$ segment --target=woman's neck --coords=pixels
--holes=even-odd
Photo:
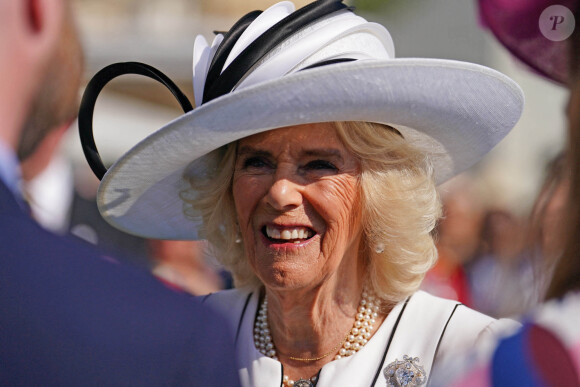
[[[356,314],[362,291],[362,283],[353,284],[350,288],[334,286],[326,283],[316,288],[299,291],[285,291],[267,290],[269,308],[268,317],[271,333],[279,355],[287,355],[295,357],[316,357],[328,351],[344,338],[352,326]]]
[[[325,281],[323,285],[311,289],[286,291],[279,291],[270,289],[266,291],[268,299],[268,323],[277,358],[284,364],[284,372],[290,379],[309,378],[316,374],[324,365],[333,360],[347,339],[352,333],[352,329],[357,318],[363,291],[363,280],[354,281]],[[380,315],[375,315],[372,334],[385,318]]]

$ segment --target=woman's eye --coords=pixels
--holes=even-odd
[[[260,157],[250,157],[246,159],[245,159],[243,163],[243,167],[244,169],[251,168],[264,168],[269,167],[269,163],[267,161]]]
[[[315,161],[308,162],[305,167],[306,169],[313,170],[337,170],[336,166],[330,162],[325,160],[313,160]]]

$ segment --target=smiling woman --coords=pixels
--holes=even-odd
[[[357,268],[358,248],[361,232],[360,220],[356,209],[358,196],[356,191],[358,162],[340,143],[333,128],[323,125],[305,125],[265,132],[240,140],[233,181],[233,196],[246,255],[253,270],[261,281],[268,284],[270,289],[305,289],[309,291],[322,285],[323,279],[329,279],[346,271],[352,273]],[[299,234],[311,234],[309,238],[297,239]],[[352,276],[354,283],[358,276]]]
[[[361,122],[338,122],[295,126],[258,134],[220,148],[209,156],[220,173],[202,178],[198,175],[189,179],[192,185],[190,192],[181,197],[195,197],[189,203],[203,219],[200,235],[208,239],[216,250],[216,254],[234,275],[237,286],[256,286],[266,281],[258,275],[268,267],[273,274],[286,278],[287,271],[278,272],[272,267],[274,261],[261,262],[263,266],[249,260],[254,258],[257,245],[270,246],[270,253],[279,256],[288,243],[299,252],[316,237],[316,243],[325,242],[335,255],[346,254],[348,248],[335,246],[339,241],[357,238],[357,243],[351,240],[348,247],[359,260],[354,262],[356,270],[349,266],[347,278],[359,283],[368,276],[369,285],[390,307],[417,290],[424,275],[436,259],[436,251],[431,233],[441,212],[430,160],[426,155],[408,144],[396,130],[386,125]],[[315,275],[322,275],[311,261],[304,269]],[[292,236],[294,231],[302,233],[304,242]],[[274,220],[279,213],[286,214],[289,219]],[[317,223],[307,215],[319,214]],[[327,224],[340,229],[326,231]],[[278,265],[294,265],[293,260]],[[309,287],[318,286],[317,282],[309,282]],[[260,203],[268,205],[265,209],[260,207]]]
[[[365,21],[339,0],[318,0],[296,11],[288,1],[245,15],[228,33],[217,35],[211,46],[199,36],[194,47],[194,88],[197,108],[165,126],[128,152],[105,175],[99,191],[99,206],[104,217],[119,228],[146,237],[174,239],[208,238],[217,257],[235,276],[236,289],[210,295],[203,300],[226,313],[235,332],[240,378],[244,386],[418,386],[426,383],[434,363],[510,323],[496,321],[454,302],[437,298],[416,290],[437,257],[432,234],[441,211],[436,185],[474,164],[507,134],[521,115],[523,96],[515,82],[491,69],[467,63],[433,59],[395,59],[392,40],[385,27]]]

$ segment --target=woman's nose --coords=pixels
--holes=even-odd
[[[266,197],[267,203],[273,208],[279,211],[282,211],[294,208],[298,206],[302,203],[302,196],[299,185],[287,177],[274,176],[275,177],[269,190]]]

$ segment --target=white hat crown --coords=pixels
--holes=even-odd
[[[248,71],[241,75],[229,91],[243,88],[309,68],[327,64],[357,60],[385,60],[394,58],[394,47],[392,39],[386,28],[378,24],[368,22],[363,18],[354,14],[351,9],[344,5],[341,0],[323,1],[319,0],[303,8],[297,12],[309,8],[313,11],[327,4],[335,5],[325,13],[297,28],[284,38],[281,42],[270,49],[261,57],[256,60]],[[229,52],[221,68],[212,71],[219,71],[220,75],[231,66],[236,66],[236,59],[240,57],[250,45],[265,34],[271,34],[282,26],[295,15],[295,5],[289,1],[283,1],[272,6],[265,11],[259,14],[244,28],[241,34]],[[215,38],[211,47],[202,35],[198,35],[195,41],[193,59],[193,77],[195,100],[197,106],[207,102],[206,90],[209,72],[218,50],[224,41],[224,35],[220,33]],[[228,34],[235,30],[235,25]]]

